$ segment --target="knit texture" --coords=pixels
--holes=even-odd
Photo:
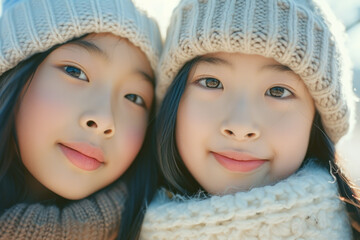
[[[147,17],[145,13],[136,9],[131,0],[19,0],[3,12],[0,22],[0,75],[17,65],[21,61],[28,58],[36,53],[45,51],[58,44],[64,43],[74,38],[90,33],[104,33],[108,32],[121,37],[129,39],[130,42],[141,49],[146,55],[153,69],[157,66],[162,44],[159,30],[155,21]]]
[[[354,106],[354,94],[351,87],[352,73],[349,66],[349,57],[345,51],[343,36],[343,26],[337,22],[330,9],[323,1],[315,0],[182,0],[174,11],[169,26],[163,52],[158,67],[158,79],[157,96],[160,102],[168,87],[182,66],[188,61],[197,56],[217,52],[238,52],[246,54],[255,54],[274,59],[280,63],[289,67],[301,77],[315,101],[316,108],[320,113],[326,132],[334,143],[347,133],[355,117],[350,115]]]
[[[149,207],[146,213],[141,233],[141,239],[217,239],[256,240],[284,239],[333,240],[345,240],[352,239],[352,232],[343,202],[338,199],[337,184],[326,170],[313,166],[309,166],[272,186],[267,186],[253,189],[247,192],[240,192],[233,195],[215,196],[206,199],[202,198],[194,198],[188,199],[178,196],[169,199],[164,190],[160,191]]]
[[[85,199],[78,201],[74,201],[62,209],[54,205],[49,206],[40,204],[18,204],[6,210],[0,217],[0,240],[53,240],[103,240],[116,236],[120,226],[121,216],[126,197],[126,185],[120,181],[108,188],[103,190]]]

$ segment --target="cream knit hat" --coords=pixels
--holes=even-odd
[[[302,78],[315,101],[315,105],[321,116],[325,129],[331,140],[335,143],[348,132],[353,118],[350,114],[354,106],[354,95],[351,88],[352,74],[350,70],[348,57],[344,50],[343,27],[338,23],[328,7],[323,1],[312,0],[182,0],[174,11],[168,30],[163,53],[158,66],[158,78],[157,97],[161,100],[170,84],[182,66],[188,61],[197,56],[215,52],[239,52],[247,54],[256,54],[272,58],[280,63],[289,67]]]
[[[45,51],[57,44],[64,43],[74,38],[90,33],[103,33],[108,32],[121,37],[126,38],[145,53],[153,69],[156,68],[161,50],[161,39],[159,30],[155,21],[146,16],[146,14],[136,9],[131,0],[17,0],[19,1],[12,0],[4,3],[5,8],[0,20],[0,75],[17,65],[21,61],[28,58],[36,53]]]

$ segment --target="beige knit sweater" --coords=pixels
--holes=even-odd
[[[188,199],[178,196],[169,199],[165,191],[160,191],[147,210],[141,232],[141,239],[177,239],[234,239],[239,240],[243,239],[250,240],[290,239],[315,240],[347,240],[352,239],[352,232],[344,205],[338,198],[337,184],[326,170],[312,165],[305,168],[290,177],[272,186],[255,188],[247,192],[240,192],[233,195],[215,196],[208,198],[194,198]]]
[[[89,197],[79,201],[72,202],[64,208],[61,209],[54,205],[50,206],[46,206],[41,204],[18,204],[5,211],[0,217],[0,239],[3,240],[46,240],[50,239],[53,240],[81,240],[94,240],[111,239],[115,237],[119,228],[124,203],[126,194],[126,187],[124,183],[118,182],[109,188],[101,191]]]

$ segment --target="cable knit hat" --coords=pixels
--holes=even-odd
[[[0,19],[0,75],[17,65],[21,61],[30,57],[36,53],[45,51],[57,44],[64,43],[74,38],[90,33],[103,33],[108,32],[121,37],[126,38],[133,44],[141,49],[146,55],[153,69],[155,69],[157,65],[161,49],[161,39],[159,30],[155,21],[146,16],[146,14],[136,9],[131,0],[16,0],[11,0],[4,3],[4,11]]]
[[[171,82],[184,64],[196,56],[217,52],[239,52],[247,54],[256,54],[272,58],[280,63],[289,67],[302,78],[314,100],[316,107],[320,114],[326,131],[330,138],[335,143],[349,131],[353,117],[351,113],[354,106],[354,95],[351,88],[352,74],[350,70],[348,57],[344,49],[343,26],[335,19],[328,6],[322,1],[312,0],[182,0],[175,9],[168,29],[167,36],[163,52],[158,68],[158,78],[157,97],[161,100]]]

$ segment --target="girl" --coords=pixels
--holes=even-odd
[[[21,0],[7,2],[0,21],[0,113],[1,124],[0,167],[0,239],[107,239],[115,234],[121,220],[120,239],[133,238],[138,234],[143,215],[142,209],[152,197],[156,182],[156,173],[149,149],[140,151],[152,115],[154,92],[154,69],[157,63],[161,45],[161,39],[156,23],[134,7],[130,0],[63,0],[59,1],[43,0]],[[78,200],[84,198],[111,184],[110,187],[84,200],[71,203],[64,200]]]
[[[147,211],[141,233],[142,239],[346,239],[357,238],[356,232],[352,233],[345,205],[340,199],[346,199],[348,212],[353,214],[353,227],[359,222],[357,203],[345,177],[339,170],[334,145],[350,129],[353,100],[350,85],[351,79],[337,24],[321,1],[285,0],[183,0],[174,11],[167,35],[164,51],[159,64],[159,83],[157,91],[160,100],[167,90],[158,114],[157,129],[157,141],[159,162],[166,181],[167,189],[160,192]]]

